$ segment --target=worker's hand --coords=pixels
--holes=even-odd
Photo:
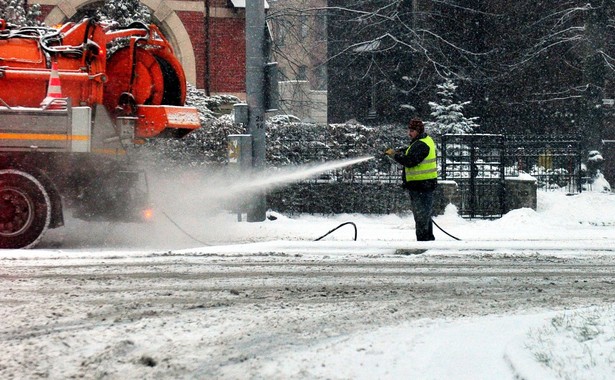
[[[396,153],[395,149],[389,148],[385,150],[385,154],[391,157],[393,157]]]

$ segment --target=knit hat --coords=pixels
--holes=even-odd
[[[409,123],[409,128],[416,130],[419,134],[425,133],[424,132],[424,126],[423,121],[417,118],[413,118]]]

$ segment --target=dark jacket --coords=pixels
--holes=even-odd
[[[429,146],[422,141],[416,141],[426,137],[426,133],[423,133],[411,141],[411,148],[406,155],[407,148],[398,151],[393,157],[394,160],[405,167],[412,167],[417,165],[425,159],[429,153]],[[432,179],[406,182],[405,171],[402,169],[402,175],[403,187],[406,189],[416,191],[433,191],[437,186],[437,179]]]

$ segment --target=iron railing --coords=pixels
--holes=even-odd
[[[581,155],[579,142],[576,138],[554,135],[521,136],[517,135],[482,134],[467,134],[463,135],[442,135],[435,138],[438,144],[440,176],[444,179],[468,178],[473,175],[483,178],[499,175],[503,167],[505,177],[516,177],[522,174],[530,174],[537,179],[539,188],[545,190],[562,190],[571,193],[581,192]],[[380,152],[367,151],[361,143],[353,140],[351,136],[342,136],[321,130],[313,132],[313,139],[301,140],[290,137],[277,141],[277,152],[269,154],[279,159],[282,155],[286,164],[312,164],[372,154],[376,156],[374,160],[357,165],[327,172],[320,176],[306,180],[313,182],[331,181],[367,183],[377,182],[398,183],[401,177],[399,167],[393,162],[383,157]],[[450,160],[446,165],[446,172],[442,171],[444,157]],[[468,162],[476,162],[473,167]],[[469,146],[463,141],[472,142]]]
[[[581,150],[579,140],[576,136],[548,135],[529,136],[519,135],[508,135],[506,139],[506,153],[505,158],[506,176],[517,176],[521,173],[527,173],[537,179],[538,187],[543,190],[560,190],[572,194],[582,192]]]
[[[440,175],[443,180],[453,180],[457,183],[461,199],[459,211],[460,216],[472,218],[499,218],[506,212],[505,191],[505,173],[504,160],[506,148],[504,135],[478,134],[461,134],[459,135],[442,135],[440,141]]]
[[[441,180],[452,180],[457,183],[461,201],[460,216],[472,218],[498,218],[506,212],[506,178],[522,176],[528,174],[537,179],[537,187],[542,190],[577,193],[582,191],[581,153],[579,140],[568,136],[526,136],[490,134],[437,135],[439,175]],[[352,135],[322,131],[314,131],[314,140],[306,141],[304,132],[301,141],[291,139],[277,140],[276,144],[280,147],[277,152],[269,153],[279,161],[295,164],[318,163],[373,154],[367,150],[365,142],[357,141]],[[307,184],[334,183],[365,185],[374,184],[387,184],[396,185],[401,183],[401,168],[393,161],[384,156],[381,152],[376,152],[375,159],[340,169],[328,171],[303,181]]]

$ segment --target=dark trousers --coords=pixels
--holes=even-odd
[[[414,217],[417,241],[426,241],[435,240],[433,233],[433,226],[431,217],[432,213],[434,197],[434,191],[422,191],[408,190],[411,198],[413,215]]]

